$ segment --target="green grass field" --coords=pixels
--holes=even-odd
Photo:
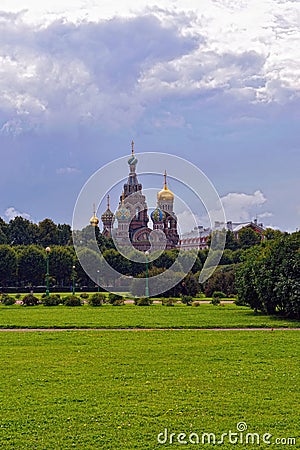
[[[6,306],[0,306],[0,328],[77,328],[206,328],[222,328],[257,327],[261,328],[268,327],[300,327],[300,321],[290,321],[274,317],[257,314],[245,307],[239,307],[234,304],[228,304],[216,307],[209,304],[202,304],[197,307],[188,307],[184,305],[177,305],[173,307],[168,307],[155,304],[149,307],[140,307],[130,304],[119,307],[108,305],[96,308],[85,305],[80,307],[67,307],[63,306],[53,307],[46,307],[41,305],[34,307],[24,307],[20,305]]]
[[[217,439],[230,430],[235,431],[238,422],[246,422],[249,433],[258,433],[261,440],[264,433],[273,434],[270,440],[296,438],[298,443],[291,448],[299,448],[299,350],[300,338],[298,331],[289,330],[231,331],[176,330],[132,331],[74,331],[56,332],[0,332],[1,358],[1,392],[0,447],[4,449],[29,449],[41,450],[82,449],[141,450],[163,448],[180,448],[181,444],[158,444],[157,435],[168,429],[168,442],[173,431],[173,441],[181,431],[189,437],[191,432],[197,433],[201,441],[203,433],[215,433]],[[246,443],[233,445],[226,440],[219,448],[247,448]],[[212,448],[213,444],[186,444],[184,448]],[[261,443],[257,448],[268,448],[273,446]],[[275,448],[288,448],[288,445],[276,445]],[[247,437],[245,431],[238,439]]]

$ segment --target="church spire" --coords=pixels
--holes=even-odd
[[[132,156],[134,155],[134,141],[132,140],[131,144],[131,148]]]

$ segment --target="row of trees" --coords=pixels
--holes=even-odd
[[[300,232],[289,235],[280,236],[276,239],[264,242],[261,246],[256,246],[250,249],[243,255],[241,264],[237,267],[236,281],[236,285],[239,297],[239,301],[251,306],[254,310],[259,310],[267,314],[274,314],[278,312],[282,315],[292,318],[300,318]]]

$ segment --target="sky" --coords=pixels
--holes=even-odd
[[[258,218],[264,225],[292,231],[300,227],[300,131],[300,2],[292,0],[170,0],[150,1],[42,0],[1,0],[0,11],[0,215],[7,221],[20,214],[36,223],[49,216],[57,223],[70,223],[76,199],[83,185],[95,171],[113,160],[130,154],[132,138],[137,152],[163,152],[185,158],[201,169],[210,179],[222,199],[227,219],[236,222]],[[178,216],[186,232],[185,211],[180,210]],[[206,221],[201,212],[195,211],[199,224]],[[117,199],[112,199],[112,208],[117,207]],[[124,178],[129,169],[124,166]]]

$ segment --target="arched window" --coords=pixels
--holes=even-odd
[[[139,218],[139,215],[140,211],[138,207],[136,209],[136,213],[135,217],[138,221]]]

